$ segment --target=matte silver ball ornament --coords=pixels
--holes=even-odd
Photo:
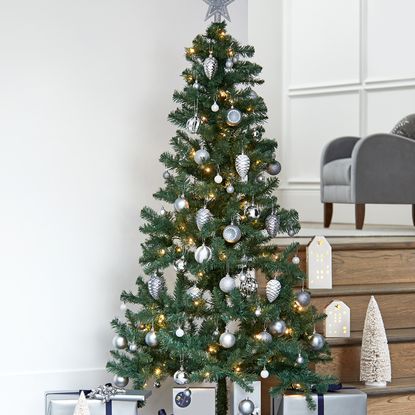
[[[226,188],[227,193],[230,194],[234,193],[234,189],[235,190],[233,185],[231,184],[229,184]]]
[[[218,112],[220,108],[219,107],[219,106],[215,100],[211,107],[211,111],[216,113],[217,112]]]
[[[163,173],[163,178],[166,179],[170,178],[171,175],[169,171],[167,170],[166,169]]]
[[[201,246],[196,249],[194,256],[195,256],[195,260],[200,264],[204,263],[205,262],[211,260],[212,256],[212,250],[203,243]]]
[[[123,312],[127,310],[127,306],[125,302],[122,302],[120,305],[120,311],[121,311]]]
[[[223,332],[225,333],[222,333],[219,339],[220,345],[225,348],[232,348],[235,344],[236,340],[235,336],[231,333],[227,331]]]
[[[307,307],[310,304],[311,300],[311,296],[309,292],[302,290],[296,294],[296,300],[299,305],[303,307]]]
[[[277,161],[274,162],[269,164],[268,164],[267,168],[267,172],[271,175],[278,175],[281,171],[281,164]]]
[[[123,388],[127,386],[129,382],[129,378],[127,377],[116,375],[115,375],[113,379],[113,383],[116,387],[121,388]]]
[[[179,212],[183,210],[184,209],[188,209],[189,207],[188,201],[186,200],[184,195],[183,194],[175,200],[174,205],[176,212]]]
[[[264,330],[257,335],[257,339],[263,342],[270,342],[272,341],[272,337],[270,333],[267,332],[269,331]]]
[[[270,332],[275,335],[282,335],[285,333],[286,329],[286,323],[282,320],[278,320],[274,322],[269,326],[269,328]]]
[[[136,343],[130,343],[129,347],[129,351],[133,353],[135,353],[138,349],[138,347]]]
[[[228,126],[238,126],[242,119],[242,114],[239,110],[232,107],[232,108],[228,110],[226,118]]]
[[[184,385],[189,383],[189,376],[182,366],[181,366],[179,370],[174,373],[173,378],[175,383],[179,385]]]
[[[235,280],[228,274],[220,280],[219,286],[222,292],[223,291],[225,293],[230,293],[234,288],[235,290]]]
[[[150,329],[152,330],[148,332],[145,337],[145,342],[148,346],[152,347],[156,347],[158,344],[158,340],[156,332],[155,333],[154,329]]]
[[[202,148],[196,151],[194,155],[194,161],[199,165],[201,165],[208,161],[210,159],[210,155],[206,149],[202,147]]]
[[[226,226],[223,232],[223,237],[227,243],[234,243],[238,242],[241,238],[242,234],[240,228],[236,225],[232,224],[227,226]]]
[[[241,415],[252,415],[255,409],[255,406],[253,402],[249,399],[245,399],[241,401],[238,406],[238,409]]]
[[[305,361],[303,356],[299,353],[296,359],[296,363],[300,365],[304,364],[304,360]]]
[[[117,335],[113,337],[112,343],[114,347],[115,348],[121,350],[126,349],[128,345],[128,342],[126,338],[122,336]]]
[[[233,60],[232,58],[228,58],[225,64],[225,67],[228,69],[232,69],[234,64]]]
[[[321,334],[317,333],[313,333],[313,334],[310,338],[310,346],[311,346],[313,350],[317,351],[322,349],[323,348],[325,344],[325,340],[323,336]]]
[[[264,174],[260,173],[256,178],[256,181],[259,183],[264,183],[266,179]]]

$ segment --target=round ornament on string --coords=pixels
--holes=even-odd
[[[313,350],[317,351],[321,350],[324,346],[325,344],[325,340],[323,336],[321,334],[314,332],[312,336],[310,338],[310,346],[311,346]]]
[[[216,100],[215,100],[211,107],[211,111],[215,113],[219,111],[220,107],[219,109],[219,105],[218,105]]]
[[[258,306],[255,310],[256,311],[254,313],[256,317],[260,317],[262,313],[262,311],[261,307]]]
[[[268,378],[270,374],[268,370],[267,370],[265,366],[264,367],[260,374],[261,378],[266,379]]]
[[[253,270],[248,270],[248,271],[244,280],[240,279],[241,280],[239,288],[240,292],[243,297],[248,297],[251,295],[255,294],[258,288],[258,283],[255,276],[255,271]]]
[[[267,172],[271,175],[278,175],[281,171],[281,164],[277,161],[274,162],[267,165]]]
[[[121,350],[126,349],[128,345],[128,341],[127,340],[124,336],[117,335],[113,337],[112,343],[114,348]]]
[[[228,58],[225,63],[225,68],[228,69],[232,69],[234,64],[233,60],[232,58]]]
[[[239,110],[232,107],[228,111],[226,117],[226,121],[229,126],[233,126],[234,127],[239,125],[242,119],[242,114]]]
[[[236,287],[234,278],[231,277],[229,273],[227,273],[225,277],[223,277],[220,281],[219,286],[222,292],[226,293],[230,293]]]
[[[282,335],[285,333],[286,329],[286,323],[282,320],[278,320],[270,324],[269,329],[271,333],[271,334],[278,335]]]
[[[148,346],[152,347],[156,347],[158,344],[158,338],[156,333],[154,329],[154,327],[152,327],[152,329],[146,334],[145,338],[145,342]]]
[[[213,216],[211,212],[205,207],[200,209],[199,209],[196,214],[196,224],[200,232],[202,230],[203,226],[210,222],[213,218]]]
[[[150,278],[148,282],[148,289],[150,294],[153,298],[155,300],[159,300],[160,296],[161,293],[164,288],[164,279],[155,272]]]
[[[199,247],[197,248],[194,255],[196,260],[199,264],[203,264],[203,263],[208,261],[211,260],[212,256],[212,251],[210,247],[207,247],[204,243]]]
[[[201,289],[195,285],[191,287],[186,291],[188,295],[193,299],[191,300],[196,300],[200,298],[202,293]]]
[[[187,408],[191,403],[191,392],[189,395],[190,390],[188,389],[184,390],[186,391],[182,391],[178,393],[175,397],[175,405],[176,405],[180,408]]]
[[[311,299],[311,295],[309,292],[302,289],[302,290],[297,293],[296,296],[296,300],[299,305],[303,307],[306,307],[310,305]]]
[[[304,364],[305,360],[303,356],[302,357],[301,353],[299,353],[296,359],[296,363],[299,365],[300,365]]]
[[[230,194],[234,193],[235,190],[233,185],[232,184],[228,184],[230,185],[227,185],[226,190],[228,194]]]
[[[120,311],[125,312],[127,310],[127,306],[125,302],[122,302],[120,305]]]
[[[279,281],[275,279],[268,281],[268,282],[266,286],[266,296],[269,302],[272,303],[277,299],[280,293],[281,289],[281,285],[280,281]]]
[[[235,167],[238,174],[243,181],[247,181],[247,177],[250,167],[250,160],[248,156],[243,153],[236,157],[235,163]]]
[[[255,405],[254,405],[253,401],[247,398],[241,401],[238,406],[238,409],[241,415],[252,415],[255,409]]]
[[[154,381],[153,386],[154,384],[154,387],[158,389],[159,387],[160,389],[161,385],[160,381]]]
[[[184,194],[183,194],[175,200],[174,205],[176,212],[179,212],[185,209],[187,209],[189,208],[189,204],[187,200],[185,198]]]
[[[218,62],[216,58],[214,57],[212,51],[210,51],[208,56],[203,63],[203,66],[206,77],[210,80],[212,79],[217,71],[218,67]]]
[[[232,222],[230,225],[226,226],[223,232],[223,237],[226,242],[234,244],[240,240],[242,235],[241,232],[240,228]]]
[[[252,204],[247,206],[245,209],[244,213],[246,217],[253,220],[257,219],[260,217],[261,211],[258,206],[254,202],[254,198],[252,201]]]
[[[167,212],[165,208],[163,207],[161,207],[160,212],[160,214],[161,216],[165,216]]]
[[[184,385],[189,383],[189,376],[186,371],[185,371],[183,366],[181,366],[179,370],[174,373],[173,378],[175,383],[179,385]]]
[[[223,182],[223,178],[218,171],[217,174],[214,178],[215,183],[220,184]]]
[[[272,337],[270,333],[267,332],[269,331],[264,330],[257,335],[257,339],[263,342],[267,343],[272,341]]]
[[[296,254],[292,259],[292,263],[295,265],[299,265],[300,263],[300,259]]]
[[[171,175],[169,171],[167,170],[166,169],[163,173],[163,178],[166,179],[170,178]]]
[[[194,157],[194,161],[199,165],[201,165],[205,163],[210,159],[210,155],[206,149],[202,146],[200,149],[195,152]]]
[[[195,115],[188,120],[186,124],[186,127],[189,132],[195,134],[197,133],[201,124],[201,120],[196,112]]]
[[[129,382],[129,378],[124,376],[115,375],[113,379],[113,383],[116,387],[121,388],[123,388],[127,386]]]
[[[236,339],[234,335],[228,331],[226,330],[225,332],[221,334],[219,341],[221,346],[225,348],[231,348],[235,345]]]
[[[175,334],[178,338],[182,338],[183,337],[185,333],[183,329],[180,327],[176,330]]]
[[[131,343],[129,346],[129,350],[131,353],[135,353],[138,349],[138,347],[136,343]]]

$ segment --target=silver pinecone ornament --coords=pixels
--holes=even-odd
[[[248,156],[243,153],[239,155],[236,158],[235,164],[236,170],[242,181],[246,182],[247,180],[247,175],[249,171],[250,165],[250,160]]]
[[[218,68],[218,62],[217,60],[210,51],[208,59],[207,57],[203,63],[203,65],[205,74],[209,80],[211,80],[215,74]]]
[[[281,284],[278,280],[274,279],[268,282],[266,286],[266,295],[269,302],[271,303],[277,299],[281,290]]]
[[[164,287],[164,279],[156,273],[154,273],[148,282],[148,289],[151,296],[156,300],[158,300],[162,291]]]
[[[280,222],[279,217],[273,212],[266,218],[265,223],[265,227],[267,232],[270,237],[275,238],[277,235],[279,230]]]
[[[197,213],[196,214],[196,224],[200,232],[202,230],[203,226],[213,219],[213,216],[211,212],[205,207],[200,209],[199,209]]]

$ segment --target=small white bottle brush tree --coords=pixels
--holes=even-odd
[[[369,303],[366,315],[363,333],[361,352],[360,373],[360,380],[365,382],[367,386],[385,387],[387,382],[391,382],[391,364],[387,338],[382,317],[377,303],[373,295]]]

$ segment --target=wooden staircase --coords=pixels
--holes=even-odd
[[[396,238],[371,238],[363,241],[359,238],[330,240],[333,250],[333,290],[312,290],[313,304],[321,311],[334,299],[343,300],[351,309],[351,338],[332,338],[327,340],[332,347],[333,362],[317,365],[316,370],[320,373],[334,374],[343,383],[352,384],[368,394],[368,415],[406,415],[415,414],[415,240]],[[385,388],[369,388],[359,382],[360,368],[360,351],[364,321],[370,295],[375,295],[381,311],[387,333],[392,364],[392,382]],[[305,270],[305,245],[301,245],[298,256],[302,259],[301,265]],[[263,400],[267,400],[267,388],[264,384]],[[268,411],[269,403],[264,401],[264,408]]]

